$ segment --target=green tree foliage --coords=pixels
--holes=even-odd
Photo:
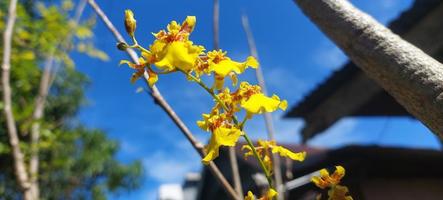
[[[95,17],[90,17],[77,23],[75,19],[75,6],[71,0],[64,0],[60,2],[21,0],[18,5],[16,26],[14,31],[11,67],[11,81],[13,93],[13,109],[20,135],[22,149],[28,162],[30,150],[29,139],[30,126],[33,122],[32,115],[42,73],[42,68],[51,57],[57,72],[46,103],[45,115],[41,121],[40,158],[40,168],[39,179],[41,195],[41,199],[106,199],[107,193],[128,191],[137,188],[140,184],[143,171],[141,163],[137,161],[127,164],[119,162],[116,157],[119,147],[117,142],[109,139],[103,131],[84,127],[75,120],[76,115],[81,105],[85,104],[84,89],[90,82],[85,75],[75,70],[75,64],[70,57],[70,51],[76,51],[103,60],[107,60],[107,55],[94,47],[92,42],[93,34],[91,30],[95,23]],[[16,183],[13,168],[13,163],[10,151],[3,115],[0,115],[0,199],[18,199],[21,194]],[[5,15],[8,1],[0,1],[0,34],[4,29]]]

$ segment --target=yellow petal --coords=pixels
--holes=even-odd
[[[206,149],[207,153],[207,154],[203,160],[202,160],[204,164],[208,164],[211,161],[218,157],[219,153],[219,147],[222,146],[235,146],[235,145],[239,138],[241,134],[240,130],[236,128],[232,128],[220,127],[216,129],[215,129],[211,136],[210,142],[205,149]]]
[[[152,88],[154,84],[158,81],[158,76],[153,70],[149,69],[148,70],[148,76],[149,74],[148,83],[149,87],[151,87]]]
[[[248,191],[247,196],[245,196],[244,200],[255,200],[255,197],[251,191]]]
[[[271,187],[271,190],[270,188],[266,194],[267,198],[270,200],[271,200],[276,196],[277,196],[278,193],[273,189]]]
[[[295,153],[283,147],[279,146],[275,146],[272,150],[272,153],[279,153],[279,155],[283,157],[287,157],[293,160],[299,161],[303,161],[304,160],[306,156],[306,152],[303,152]]]
[[[349,189],[345,186],[336,185],[335,187],[331,188],[328,192],[329,199],[334,200],[352,200],[352,197],[348,195]]]
[[[330,177],[331,178],[331,182],[334,184],[338,184],[340,181],[345,175],[345,169],[341,166],[336,166],[336,170],[334,172]]]
[[[330,184],[326,182],[322,179],[320,177],[314,176],[312,178],[311,176],[311,181],[318,187],[322,189],[326,189],[324,188],[329,187]]]
[[[266,112],[272,112],[280,108],[282,103],[277,96],[274,95],[272,98],[270,98],[266,96],[261,93],[252,95],[247,101],[246,101],[241,105],[247,112],[255,114],[260,114]],[[283,106],[281,107],[285,108],[284,104],[288,104],[283,101]]]
[[[175,67],[185,71],[188,71],[193,68],[197,58],[205,48],[198,46],[191,45],[193,44],[189,42],[183,42],[177,41],[166,45],[161,53],[158,54],[159,61],[154,64],[160,68],[165,68],[170,70]]]
[[[246,61],[245,64],[247,66],[249,66],[255,69],[256,67],[257,69],[259,65],[258,61],[254,58],[255,57],[249,56]]]

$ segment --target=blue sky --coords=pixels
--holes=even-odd
[[[121,149],[118,158],[124,162],[139,159],[143,160],[146,172],[144,184],[140,189],[129,194],[124,193],[119,196],[112,196],[112,199],[155,199],[158,184],[169,183],[180,183],[185,173],[192,171],[196,172],[201,168],[198,156],[172,122],[152,100],[146,93],[136,93],[137,87],[143,86],[142,82],[132,85],[129,81],[132,71],[126,67],[118,67],[119,60],[126,59],[126,55],[115,48],[115,40],[102,23],[98,21],[95,31],[95,41],[98,47],[108,53],[111,59],[107,63],[75,54],[74,56],[78,69],[88,75],[92,81],[91,87],[87,88],[88,105],[83,107],[78,119],[88,126],[106,130],[110,137],[120,141]],[[247,14],[255,37],[262,67],[270,93],[275,93],[288,100],[290,105],[294,105],[347,60],[346,56],[331,42],[306,18],[292,1],[288,0],[273,1],[265,0],[245,1],[233,0],[223,0],[220,6],[220,38],[221,48],[228,51],[228,55],[235,60],[244,60],[248,55],[247,41],[241,26],[240,16],[243,12]],[[212,50],[212,1],[204,0],[129,1],[107,0],[96,0],[121,32],[123,32],[123,13],[125,9],[133,9],[137,20],[137,38],[141,44],[147,46],[153,39],[150,33],[165,28],[166,24],[172,20],[182,21],[187,15],[196,15],[197,25],[191,38],[195,43],[203,45]],[[392,146],[404,146],[420,148],[438,148],[439,144],[435,138],[423,125],[411,119],[387,118],[375,119],[344,119],[338,122],[324,134],[313,139],[310,144],[317,146],[333,148],[348,144],[376,144]],[[157,86],[179,115],[202,142],[206,142],[209,135],[199,130],[194,122],[201,118],[201,113],[208,112],[212,104],[210,98],[199,88],[178,75],[161,76]],[[351,2],[378,20],[385,24],[411,5],[412,0],[356,0]],[[289,143],[299,142],[298,134],[303,122],[299,120],[281,120],[282,111],[274,114],[278,141]],[[256,139],[265,136],[263,121],[261,117],[256,117],[245,129]],[[252,70],[243,75],[244,80],[255,82]],[[92,13],[88,7],[87,12]]]

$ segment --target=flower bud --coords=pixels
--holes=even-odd
[[[136,20],[135,20],[133,12],[131,10],[127,9],[126,11],[125,9],[125,28],[128,34],[132,37],[134,37],[134,33],[136,28]]]
[[[117,48],[122,51],[124,51],[128,48],[130,47],[125,43],[124,42],[120,42],[117,44]]]

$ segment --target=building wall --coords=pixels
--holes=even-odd
[[[428,178],[406,178],[404,179],[374,179],[365,181],[361,184],[363,195],[365,200],[414,200],[418,199],[427,200],[439,200],[443,199],[443,180]]]

